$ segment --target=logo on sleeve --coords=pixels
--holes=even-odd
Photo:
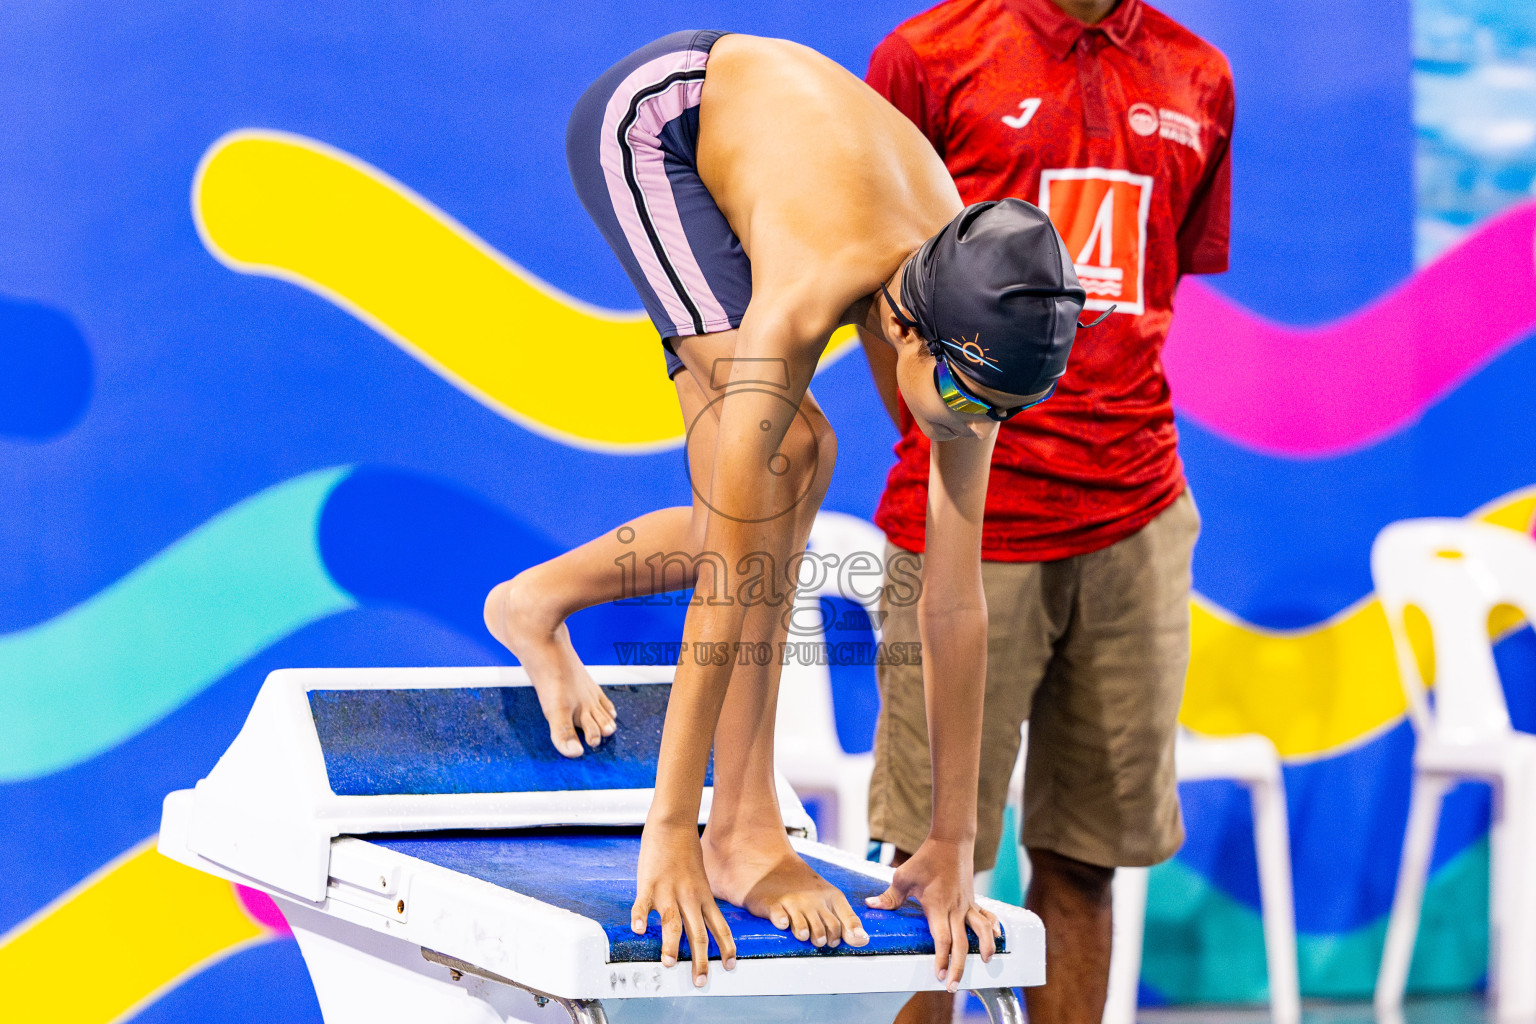
[[[1041,175],[1039,206],[1051,219],[1066,244],[1079,280],[1087,292],[1086,310],[1103,310],[1116,303],[1118,312],[1137,315],[1144,312],[1144,259],[1153,180],[1150,176],[1102,168],[1044,170]]]

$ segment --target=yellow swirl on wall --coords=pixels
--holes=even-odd
[[[63,1024],[102,1024],[123,1018],[214,962],[272,935],[244,913],[230,883],[160,856],[152,838],[126,852],[0,938],[0,1002],[9,1020]]]
[[[1275,742],[1282,756],[1294,759],[1328,755],[1363,742],[1396,723],[1407,711],[1387,622],[1379,602],[1370,595],[1323,623],[1298,630],[1268,630],[1245,622],[1196,594],[1193,604],[1191,663],[1180,721],[1193,731],[1215,736],[1260,732]],[[1536,507],[1536,491],[1527,490],[1501,498],[1473,514],[1477,518],[1528,533]],[[1502,614],[1489,624],[1495,634],[1506,632],[1519,621],[1518,615]],[[1415,646],[1423,653],[1428,639],[1418,636]]]
[[[445,378],[492,409],[537,433],[579,447],[618,452],[647,451],[679,444],[684,430],[674,389],[666,377],[658,333],[643,313],[605,311],[562,293],[513,262],[427,200],[378,169],[316,140],[281,132],[242,130],[223,136],[208,149],[199,166],[192,192],[193,213],[206,248],[238,272],[280,278],[321,295],[365,322]],[[829,358],[853,339],[850,328],[837,334]]]
[[[192,195],[193,212],[207,249],[236,271],[288,280],[344,308],[481,402],[529,429],[573,446],[626,454],[672,446],[681,440],[682,424],[673,390],[663,372],[658,336],[644,315],[601,310],[562,293],[507,258],[411,189],[349,154],[302,136],[270,131],[235,131],[212,144],[200,164]],[[1197,595],[1193,607],[1192,659],[1181,720],[1194,731],[1216,735],[1257,732],[1270,736],[1288,758],[1317,757],[1358,743],[1397,722],[1405,711],[1385,618],[1370,596],[1323,623],[1289,632],[1249,624]],[[1505,497],[1477,515],[1519,529],[1528,529],[1536,498],[1527,493]],[[847,350],[852,331],[836,335],[822,364]],[[580,367],[580,402],[558,385]]]

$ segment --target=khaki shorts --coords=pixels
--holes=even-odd
[[[1100,866],[1146,866],[1175,854],[1184,838],[1174,767],[1174,740],[1189,654],[1191,557],[1201,522],[1188,490],[1140,531],[1098,552],[1042,563],[982,562],[989,630],[975,857],[977,871],[995,864],[1009,780],[1019,751],[1021,724],[1030,721],[1025,770],[1022,843]],[[871,836],[911,853],[925,840],[931,819],[931,775],[921,666],[891,664],[878,668],[882,704],[876,736],[869,811]],[[886,605],[882,639],[887,644],[918,641],[916,605]]]

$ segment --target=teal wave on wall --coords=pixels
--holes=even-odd
[[[1260,914],[1224,893],[1204,877],[1176,859],[1152,869],[1149,886],[1142,981],[1171,1003],[1207,1002],[1230,1003],[1260,1002],[1269,998]],[[1409,978],[1410,993],[1462,992],[1477,985],[1487,971],[1489,848],[1486,836],[1450,860],[1427,881],[1422,920]],[[1368,998],[1373,992],[1388,920],[1383,916],[1359,928],[1342,934],[1298,934],[1298,961],[1302,995],[1313,998]]]
[[[357,602],[330,579],[317,546],[317,526],[326,498],[351,469],[341,466],[312,472],[262,490],[211,519],[91,598],[50,620],[0,638],[0,782],[18,781],[61,770],[121,743],[185,703],[227,672],[278,640],[322,617],[355,607]]]

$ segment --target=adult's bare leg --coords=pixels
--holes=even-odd
[[[1032,872],[1026,907],[1040,916],[1045,928],[1048,984],[1025,990],[1028,1018],[1034,1024],[1098,1024],[1102,1019],[1108,988],[1112,934],[1111,885],[1115,869],[1088,864],[1050,850],[1029,849]]]
[[[514,654],[529,673],[550,726],[552,744],[569,758],[582,755],[578,728],[593,748],[616,729],[614,707],[592,680],[573,648],[564,620],[577,611],[604,602],[692,587],[698,572],[693,558],[702,544],[705,507],[696,493],[693,504],[650,512],[494,587],[485,601],[484,618],[490,633]],[[689,433],[689,461],[707,475],[713,464],[716,421],[704,392],[686,371],[674,379],[686,423],[697,424]]]
[[[1101,1024],[1107,992],[1111,941],[1111,884],[1115,870],[1085,863],[1048,850],[1028,850],[1032,871],[1026,906],[1042,919],[1046,936],[1047,984],[1024,990],[1030,1024]],[[956,998],[945,992],[916,992],[899,1013],[895,1024],[951,1024]],[[892,864],[899,867],[911,853],[897,849]]]

